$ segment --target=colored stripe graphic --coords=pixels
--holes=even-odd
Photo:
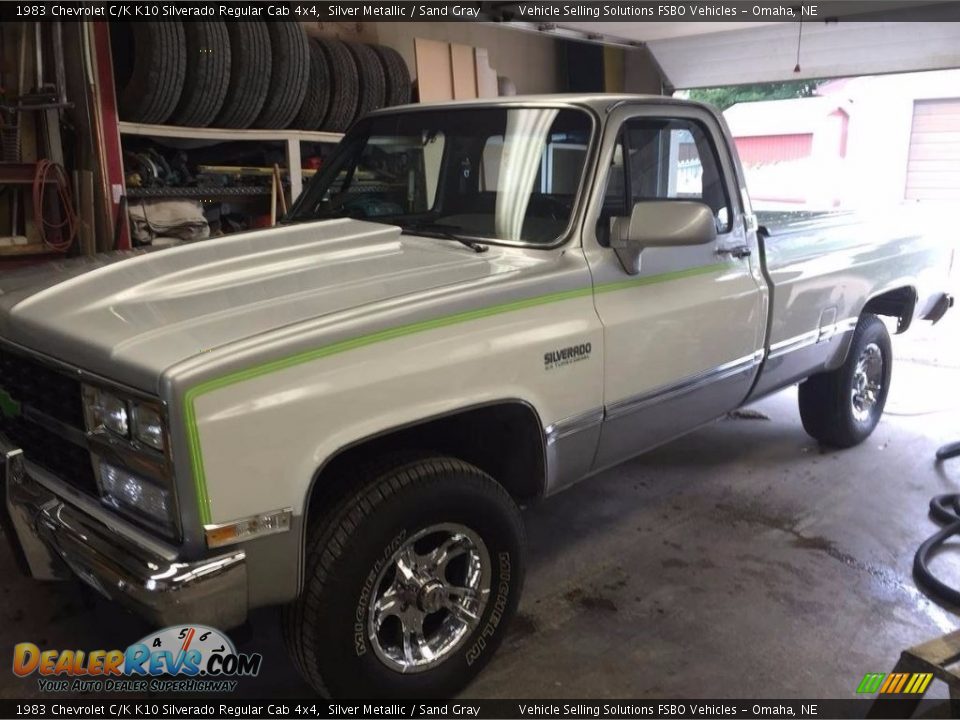
[[[886,674],[880,673],[866,673],[856,691],[858,693],[865,693],[872,694],[878,691]]]
[[[933,678],[933,673],[892,673],[888,675],[881,673],[866,673],[857,688],[856,692],[862,694],[871,694],[876,692],[880,694],[893,695],[901,694],[920,695],[924,694]]]
[[[189,452],[201,522],[209,525],[212,516],[195,409],[196,399],[202,395],[243,382],[319,359],[382,342],[432,330],[561,301],[603,293],[623,290],[719,272],[728,268],[728,264],[718,263],[654,275],[553,293],[452,314],[371,333],[270,361],[203,382],[187,390],[184,396],[184,419],[186,427]]]

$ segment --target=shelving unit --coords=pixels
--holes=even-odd
[[[120,121],[118,125],[120,135],[136,136],[217,142],[239,142],[248,141],[271,142],[281,142],[285,144],[286,158],[286,165],[289,175],[291,199],[295,200],[303,189],[303,176],[301,166],[301,142],[327,143],[334,144],[340,141],[344,135],[340,133],[313,131],[250,129],[200,128],[145,124]],[[136,188],[131,188],[127,191],[130,197],[147,197],[133,192]],[[211,197],[204,195],[177,195],[181,197]]]
[[[0,163],[0,186],[14,193],[20,193],[33,185],[37,164],[32,162]],[[3,237],[4,242],[0,242],[0,257],[42,255],[54,252],[41,242],[27,242],[26,235],[18,234],[15,226],[12,235]],[[23,202],[23,196],[14,199],[14,210],[19,202]],[[53,182],[46,178],[47,183]]]
[[[270,196],[270,187],[246,186],[234,187],[172,187],[129,188],[126,193],[130,199],[148,198],[216,199],[255,196]]]

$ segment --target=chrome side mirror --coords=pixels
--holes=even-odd
[[[707,244],[716,240],[717,235],[716,222],[711,208],[704,203],[693,201],[656,200],[635,203],[629,218],[619,217],[614,218],[611,226],[610,245],[616,252],[626,271],[631,274],[639,273],[641,251],[647,247],[677,247]]]

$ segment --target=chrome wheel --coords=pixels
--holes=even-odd
[[[879,400],[882,389],[883,379],[883,358],[879,346],[875,343],[870,343],[865,347],[858,360],[853,375],[853,383],[851,391],[851,401],[853,416],[859,422],[863,423],[870,419]]]
[[[380,572],[374,584],[374,594],[369,605],[367,624],[368,637],[377,656],[388,667],[402,673],[421,672],[436,667],[457,650],[479,624],[489,597],[491,580],[491,562],[485,543],[475,532],[459,524],[439,524],[419,532],[407,540],[393,555]]]

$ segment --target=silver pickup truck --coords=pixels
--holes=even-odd
[[[434,696],[455,693],[490,659],[519,600],[524,573],[524,536],[519,508],[796,382],[804,429],[821,442],[845,448],[865,440],[880,420],[891,380],[891,345],[883,315],[902,332],[919,319],[938,320],[953,302],[947,291],[954,246],[917,209],[808,224],[779,237],[757,227],[734,147],[721,118],[707,106],[662,97],[569,95],[394,108],[369,115],[349,132],[279,227],[154,252],[138,251],[4,275],[0,281],[0,445],[11,542],[25,569],[40,580],[74,576],[159,625],[190,622],[229,628],[244,622],[251,608],[281,604],[283,631],[295,665],[318,692],[346,696]]]

